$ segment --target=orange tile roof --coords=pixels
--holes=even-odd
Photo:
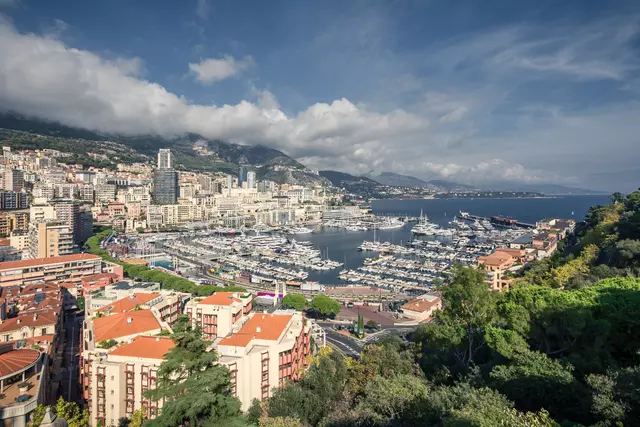
[[[111,355],[133,357],[156,359],[163,359],[165,354],[167,354],[175,345],[172,339],[167,337],[137,336],[132,342],[117,347],[110,353]]]
[[[0,238],[0,247],[5,247],[10,246],[10,239],[4,238]]]
[[[482,256],[478,257],[478,262],[481,264],[493,266],[501,266],[505,264],[513,261],[513,257],[510,255],[503,252],[495,252],[486,256]]]
[[[95,319],[93,320],[94,334],[95,343],[127,336],[134,335],[161,329],[161,326],[150,310],[140,310],[126,313],[122,313]],[[132,323],[127,323],[130,317]]]
[[[241,300],[235,297],[233,292],[216,292],[215,293],[204,299],[197,304],[220,305],[227,306],[232,304],[234,302],[241,302]]]
[[[426,299],[422,298],[418,298],[410,301],[405,304],[401,307],[404,310],[408,310],[421,313],[429,310],[435,306],[439,306],[442,300],[438,297],[435,299],[430,301]]]
[[[293,316],[289,314],[254,314],[237,333],[224,338],[220,341],[219,345],[235,346],[240,347],[245,347],[254,339],[275,341],[280,337],[286,328]],[[258,327],[261,330],[258,332]]]
[[[25,312],[17,317],[8,319],[0,324],[0,333],[17,330],[23,327],[38,327],[48,325],[56,324],[57,320],[57,317],[51,309],[50,311],[40,311],[37,313]]]
[[[127,297],[123,298],[96,310],[96,312],[108,313],[111,314],[128,312],[134,310],[137,306],[141,306],[158,297],[162,294],[156,293],[135,293]]]
[[[6,270],[39,266],[77,261],[90,260],[101,260],[98,256],[86,253],[76,254],[45,258],[39,258],[27,260],[15,261],[0,262],[0,270]]]
[[[120,277],[117,274],[113,273],[100,273],[94,275],[88,276],[81,279],[82,283],[88,283],[93,281],[97,281],[103,279],[108,278],[116,280]]]
[[[0,354],[0,376],[3,377],[19,371],[35,363],[40,355],[40,351],[33,349],[19,349]]]

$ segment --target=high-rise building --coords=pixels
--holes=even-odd
[[[158,153],[158,157],[157,168],[160,169],[172,169],[173,167],[173,157],[171,152],[170,149],[160,149]]]
[[[154,191],[153,192],[153,203],[161,205],[172,204],[176,204],[179,192],[178,173],[173,169],[157,169],[153,174]]]
[[[22,170],[12,169],[6,169],[4,176],[4,189],[8,191],[21,191],[24,187],[24,173]]]
[[[12,158],[11,147],[7,146],[3,146],[3,162],[5,165],[9,165]]]
[[[248,172],[247,173],[247,188],[251,189],[256,187],[256,174],[254,171],[250,171]]]
[[[73,232],[63,221],[47,219],[36,222],[29,223],[29,255],[33,258],[42,258],[55,257],[65,255],[69,255],[73,253]]]
[[[247,169],[244,165],[239,167],[238,178],[238,187],[242,188],[244,183],[247,181]]]
[[[232,187],[233,189],[233,176],[229,174],[228,173],[226,183],[226,187],[229,191]]]
[[[24,192],[8,191],[0,191],[0,210],[25,209],[29,208],[29,201],[28,194]]]

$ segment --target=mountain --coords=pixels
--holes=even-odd
[[[427,182],[419,179],[412,176],[403,175],[390,172],[374,172],[364,175],[366,177],[376,181],[383,185],[389,186],[406,187],[425,187],[429,184]]]
[[[329,181],[319,176],[294,159],[279,151],[262,145],[247,146],[215,140],[209,140],[199,135],[190,133],[169,138],[153,135],[123,136],[125,135],[100,133],[89,130],[76,128],[10,113],[0,114],[0,129],[4,129],[0,139],[3,144],[12,146],[16,149],[29,149],[50,148],[65,152],[75,153],[80,139],[84,150],[100,154],[107,154],[112,161],[103,161],[100,166],[130,161],[152,161],[160,148],[170,148],[174,154],[174,162],[177,169],[219,172],[236,174],[240,164],[256,171],[258,179],[266,179],[281,183],[308,185],[328,185]],[[79,163],[89,164],[92,159],[87,156],[75,154]]]
[[[363,176],[356,176],[346,173],[329,170],[319,171],[319,175],[329,180],[333,186],[340,188],[344,188],[347,192],[364,198],[375,197],[380,197],[377,188],[381,185],[377,181]]]
[[[427,183],[432,186],[442,189],[442,191],[467,191],[476,189],[478,188],[468,185],[459,183],[446,180],[429,180]]]

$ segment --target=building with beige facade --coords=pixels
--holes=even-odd
[[[47,219],[44,219],[29,223],[29,247],[28,251],[31,258],[43,258],[69,255],[73,253],[73,230],[63,221]]]
[[[30,284],[47,282],[58,283],[66,282],[73,283],[78,283],[85,277],[101,273],[102,267],[102,262],[101,258],[95,255],[83,253],[63,256],[16,261],[0,262],[0,287],[15,286],[24,286]]]
[[[190,317],[193,323],[201,326],[203,331],[203,338],[213,341],[218,337],[223,337],[231,333],[234,328],[238,330],[241,325],[247,318],[253,307],[253,295],[248,293],[216,292],[210,296],[203,299],[195,299],[188,302],[185,307],[185,314]]]

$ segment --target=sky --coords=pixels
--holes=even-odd
[[[359,175],[387,171],[429,179],[444,179],[477,185],[553,183],[605,191],[632,191],[640,186],[640,6],[637,1],[547,0],[386,0],[263,1],[181,0],[0,0],[0,108],[103,132],[175,136],[190,131],[206,137],[244,144],[262,144],[282,151],[314,169],[332,169]]]

